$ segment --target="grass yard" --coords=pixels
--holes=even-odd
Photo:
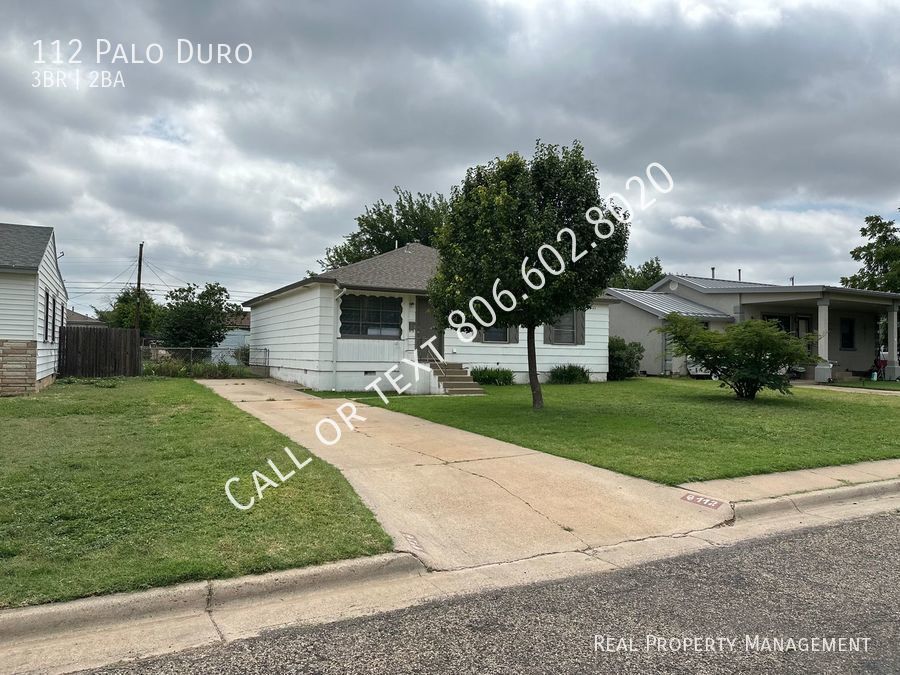
[[[864,379],[839,381],[828,384],[828,386],[847,387],[862,388],[884,390],[891,390],[900,392],[900,381],[887,381],[881,380],[877,381],[873,381],[863,378]]]
[[[900,397],[850,395],[808,388],[796,388],[793,396],[764,393],[754,402],[737,401],[730,390],[720,388],[716,382],[674,379],[646,378],[626,381],[578,385],[544,385],[545,410],[533,412],[528,386],[486,387],[487,397],[390,397],[390,409],[619,472],[669,484],[900,457]]]
[[[195,382],[182,379],[135,378],[86,384],[57,384],[37,396],[0,399],[0,607],[64,600],[90,595],[147,588],[187,581],[263,572],[391,551],[392,542],[337,469],[317,458],[278,488],[269,487],[251,511],[238,511],[227,499],[223,488],[228,477],[239,476],[234,492],[244,501],[254,492],[251,474],[255,469],[273,477],[265,459],[272,458],[285,473],[290,465],[282,449],[287,445],[302,463],[310,453]]]

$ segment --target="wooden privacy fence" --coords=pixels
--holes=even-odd
[[[68,327],[61,329],[59,356],[59,374],[63,376],[88,377],[137,376],[142,373],[142,366],[139,331],[131,329],[107,328],[78,326]]]

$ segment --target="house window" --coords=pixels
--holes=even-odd
[[[484,329],[483,330],[483,341],[487,343],[509,343],[509,332],[508,327],[495,325]]]
[[[575,312],[571,311],[561,316],[550,328],[550,336],[552,344],[576,344]]]
[[[397,339],[401,338],[401,315],[402,299],[397,297],[366,296],[360,295],[344,295],[341,300],[341,320],[340,333],[342,337],[351,337]]]
[[[842,318],[840,321],[840,349],[847,350],[852,350],[856,349],[855,338],[855,319],[849,318]]]
[[[52,323],[51,338],[51,342],[56,342],[56,310],[57,304],[55,295],[52,302]]]
[[[765,321],[775,321],[784,332],[791,333],[791,317],[787,315],[768,315],[764,314],[761,318]]]
[[[50,311],[50,304],[49,291],[45,290],[44,317],[44,326],[43,341],[48,343],[49,339]]]

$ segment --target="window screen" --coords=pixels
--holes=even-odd
[[[553,344],[576,344],[575,316],[575,312],[573,311],[561,316],[551,327],[552,339]]]
[[[374,337],[399,339],[401,335],[401,320],[402,298],[354,295],[346,295],[341,298],[341,320],[340,333],[342,337]]]
[[[505,326],[494,325],[483,329],[483,341],[486,342],[507,343],[509,340],[509,329]]]

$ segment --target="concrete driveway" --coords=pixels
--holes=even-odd
[[[637,479],[377,407],[355,404],[365,421],[355,421],[355,431],[345,430],[339,443],[329,446],[317,440],[314,427],[326,415],[340,422],[335,410],[345,399],[319,399],[282,385],[258,380],[204,380],[199,382],[340,469],[394,540],[397,550],[411,552],[431,569],[444,570],[515,561],[553,553],[585,550],[621,542],[717,527],[732,516],[728,503],[717,510],[683,500],[685,490]],[[254,508],[265,508],[265,501]]]

